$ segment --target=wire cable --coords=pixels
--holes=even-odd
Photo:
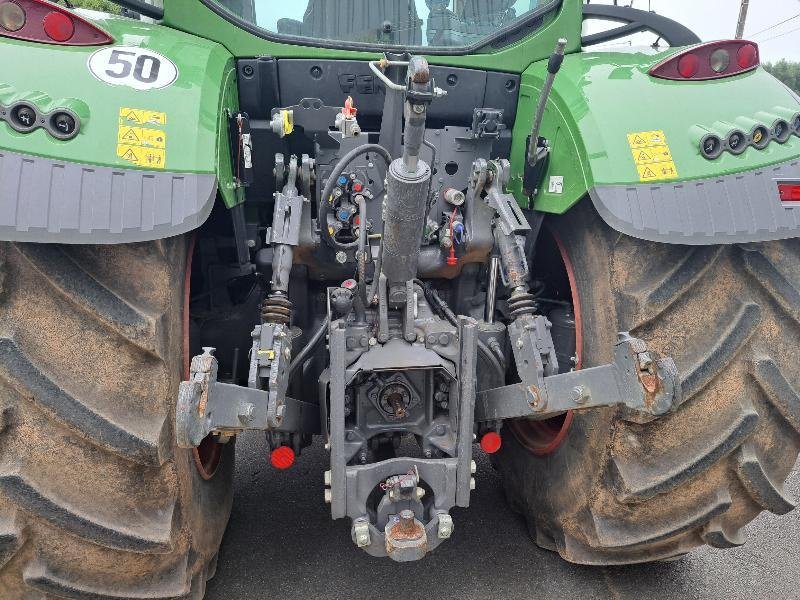
[[[781,34],[780,34],[759,42],[761,44],[783,37],[792,33],[794,33],[800,31],[800,28],[796,28],[791,30],[790,30]]]
[[[761,30],[748,36],[749,38],[753,38],[759,35],[772,30],[782,25],[800,17],[800,13],[799,13],[791,17],[764,29]]]

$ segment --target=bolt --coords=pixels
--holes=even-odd
[[[415,516],[413,511],[406,509],[400,512],[399,517],[399,530],[406,534],[414,534],[416,530],[415,527]]]
[[[432,452],[430,449],[426,449],[425,451],[424,449],[424,454],[425,458],[431,458],[432,456]]]
[[[377,338],[373,337],[370,337],[368,341],[369,346],[373,346],[377,345]]]
[[[412,104],[412,109],[415,114],[420,115],[424,113],[425,109],[424,105],[420,104],[414,104],[413,106]]]
[[[570,400],[575,404],[583,404],[590,399],[590,395],[589,390],[584,386],[580,385],[573,388],[570,396]]]
[[[250,423],[253,419],[255,407],[252,403],[243,403],[240,407],[238,416],[243,423]]]
[[[516,342],[516,346],[518,349],[522,349],[524,346],[524,341],[520,338],[518,338]]]
[[[443,513],[438,515],[438,524],[437,535],[439,539],[447,539],[451,537],[454,528],[452,518],[449,514]]]
[[[476,482],[474,478],[472,477],[471,476],[469,486],[471,491],[476,489]]]
[[[250,65],[245,65],[243,68],[243,75],[248,78],[253,76],[254,74],[254,68]]]
[[[324,491],[324,500],[326,504],[331,504],[332,502],[332,490],[328,488],[327,487]]]
[[[439,342],[442,346],[446,346],[449,345],[450,341],[450,336],[446,333],[442,333],[439,337]]]
[[[354,520],[351,534],[354,542],[358,547],[363,548],[369,546],[371,542],[369,527],[368,523],[365,519],[362,518]]]
[[[640,371],[647,371],[652,365],[653,361],[651,356],[648,352],[644,352],[637,355],[639,364]]]
[[[529,405],[538,412],[544,410],[546,407],[547,402],[541,395],[538,389],[534,386],[529,386],[528,391],[530,395]]]
[[[470,466],[470,470],[471,474],[475,474],[477,470],[477,466],[475,461],[473,460],[471,460]]]
[[[423,488],[419,487],[417,487],[416,492],[417,499],[420,500],[424,497],[425,493],[425,491]]]
[[[254,248],[256,245],[256,241],[252,239],[248,239],[247,242],[248,247],[250,248]]]
[[[324,472],[324,484],[325,486],[329,486],[331,485],[332,477],[332,472],[329,470]]]
[[[347,261],[347,254],[343,251],[338,251],[335,256],[336,261],[341,264],[345,264]]]

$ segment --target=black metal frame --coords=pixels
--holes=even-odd
[[[583,47],[604,43],[625,37],[637,33],[648,31],[655,33],[665,40],[671,46],[683,46],[701,43],[701,39],[687,27],[669,18],[655,13],[627,7],[610,5],[586,4],[583,9],[584,19],[594,18],[624,23],[622,26],[599,33],[582,37],[582,43]]]

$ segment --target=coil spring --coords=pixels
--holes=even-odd
[[[511,296],[508,301],[508,305],[511,317],[515,319],[527,314],[533,314],[537,312],[538,308],[538,304],[534,295],[526,292],[519,292]]]
[[[292,314],[292,302],[284,296],[278,295],[273,295],[266,298],[262,304],[261,313],[262,321],[277,324],[290,325]]]

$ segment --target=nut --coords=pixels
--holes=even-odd
[[[371,546],[371,539],[369,527],[369,523],[364,519],[356,519],[353,523],[351,534],[354,543],[360,548]]]
[[[331,504],[332,500],[332,493],[331,489],[326,488],[324,491],[324,499],[326,504]]]
[[[438,527],[437,534],[439,539],[449,539],[453,532],[454,528],[453,521],[451,515],[446,513],[442,513],[438,515]]]
[[[341,264],[345,264],[347,261],[347,254],[343,251],[338,251],[335,256],[336,261]]]

